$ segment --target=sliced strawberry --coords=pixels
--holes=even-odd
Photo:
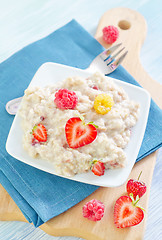
[[[100,161],[94,160],[92,163],[91,171],[96,175],[99,176],[104,175],[105,169],[104,163]]]
[[[86,124],[78,117],[73,117],[68,120],[65,127],[65,131],[67,142],[70,148],[78,148],[91,143],[94,141],[97,135],[97,130],[95,126],[91,124]]]
[[[44,125],[40,124],[39,124],[35,126],[34,127],[32,131],[32,133],[35,139],[36,139],[40,142],[46,142],[47,140],[47,131]]]
[[[134,204],[133,203],[132,199],[128,196],[122,196],[116,201],[114,209],[114,222],[117,228],[123,228],[137,225],[138,224],[143,220],[144,216],[143,210],[139,207],[138,207]]]

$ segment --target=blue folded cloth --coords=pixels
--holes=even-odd
[[[99,53],[103,51],[103,47],[88,33],[74,20],[72,21],[43,39],[29,45],[18,52],[2,63],[0,65],[0,140],[0,181],[21,210],[28,221],[33,223],[37,227],[52,218],[67,210],[95,191],[99,187],[91,185],[77,182],[53,175],[42,171],[25,164],[15,159],[8,154],[5,149],[5,145],[10,128],[14,117],[10,115],[5,111],[5,106],[8,101],[16,97],[22,96],[25,90],[39,67],[46,62],[56,62],[84,69],[88,66],[91,62]],[[147,127],[143,142],[138,156],[137,161],[141,159],[157,149],[162,145],[162,133],[161,135],[162,126],[160,121],[162,118],[162,112],[152,100]],[[138,85],[134,78],[121,66],[109,76],[131,83]]]

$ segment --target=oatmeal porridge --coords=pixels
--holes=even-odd
[[[40,158],[51,162],[54,166],[55,171],[61,175],[69,176],[90,171],[91,163],[94,159],[103,162],[106,169],[112,169],[125,167],[126,161],[126,156],[124,150],[130,140],[131,134],[131,129],[137,122],[140,108],[138,103],[130,100],[126,92],[111,80],[98,72],[86,79],[77,76],[67,78],[62,82],[51,86],[47,86],[43,88],[37,87],[29,87],[25,92],[19,112],[22,118],[23,138],[23,146],[30,156],[34,158]],[[91,142],[83,142],[83,139],[81,138],[82,145],[70,145],[71,138],[68,138],[66,130],[67,124],[71,120],[70,124],[79,120],[84,122],[84,125],[89,127],[88,131],[94,131],[95,136]],[[34,137],[32,130],[37,125],[46,128],[46,137],[45,141],[40,141]],[[105,96],[108,97],[108,111],[103,113],[100,104],[101,112],[97,111],[94,102],[100,100],[100,96],[103,97],[102,104],[105,100]],[[72,93],[71,98],[74,101],[72,106],[71,101],[66,109],[67,101],[57,101],[56,98],[61,96],[61,90],[63,88],[65,99],[67,95]]]

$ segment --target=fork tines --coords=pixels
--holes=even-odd
[[[121,43],[118,44],[113,46],[107,49],[102,53],[101,52],[101,57],[107,65],[113,68],[116,68],[120,63],[121,65],[121,63],[125,57],[127,55],[128,51],[124,52],[121,56],[119,56],[120,54],[125,48],[126,47],[121,48],[120,50],[115,53],[114,52],[123,44]],[[117,60],[116,57],[118,56],[120,57]],[[111,54],[114,53],[114,55]]]

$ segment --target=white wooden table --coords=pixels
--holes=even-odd
[[[162,1],[158,0],[130,0],[118,0],[114,1],[108,0],[67,0],[4,0],[0,0],[0,62],[3,61],[14,53],[30,43],[39,39],[47,35],[68,22],[72,19],[76,19],[87,31],[94,35],[97,27],[98,22],[104,12],[112,8],[121,6],[130,8],[140,12],[146,19],[148,26],[148,31],[146,39],[141,52],[141,61],[144,68],[154,80],[162,83],[162,69],[161,65],[162,57],[162,29],[161,25],[162,21]],[[158,155],[152,181],[149,203],[149,207],[147,215],[147,225],[144,240],[148,240],[153,239],[158,240],[162,239],[162,230],[160,220],[162,216],[162,196],[160,188],[160,182],[162,174],[162,166],[161,162],[162,158],[162,149],[160,149]],[[0,240],[29,240],[39,239],[50,240],[79,240],[79,238],[71,237],[56,237],[50,236],[39,229],[35,229],[31,224],[20,222],[0,222]]]

